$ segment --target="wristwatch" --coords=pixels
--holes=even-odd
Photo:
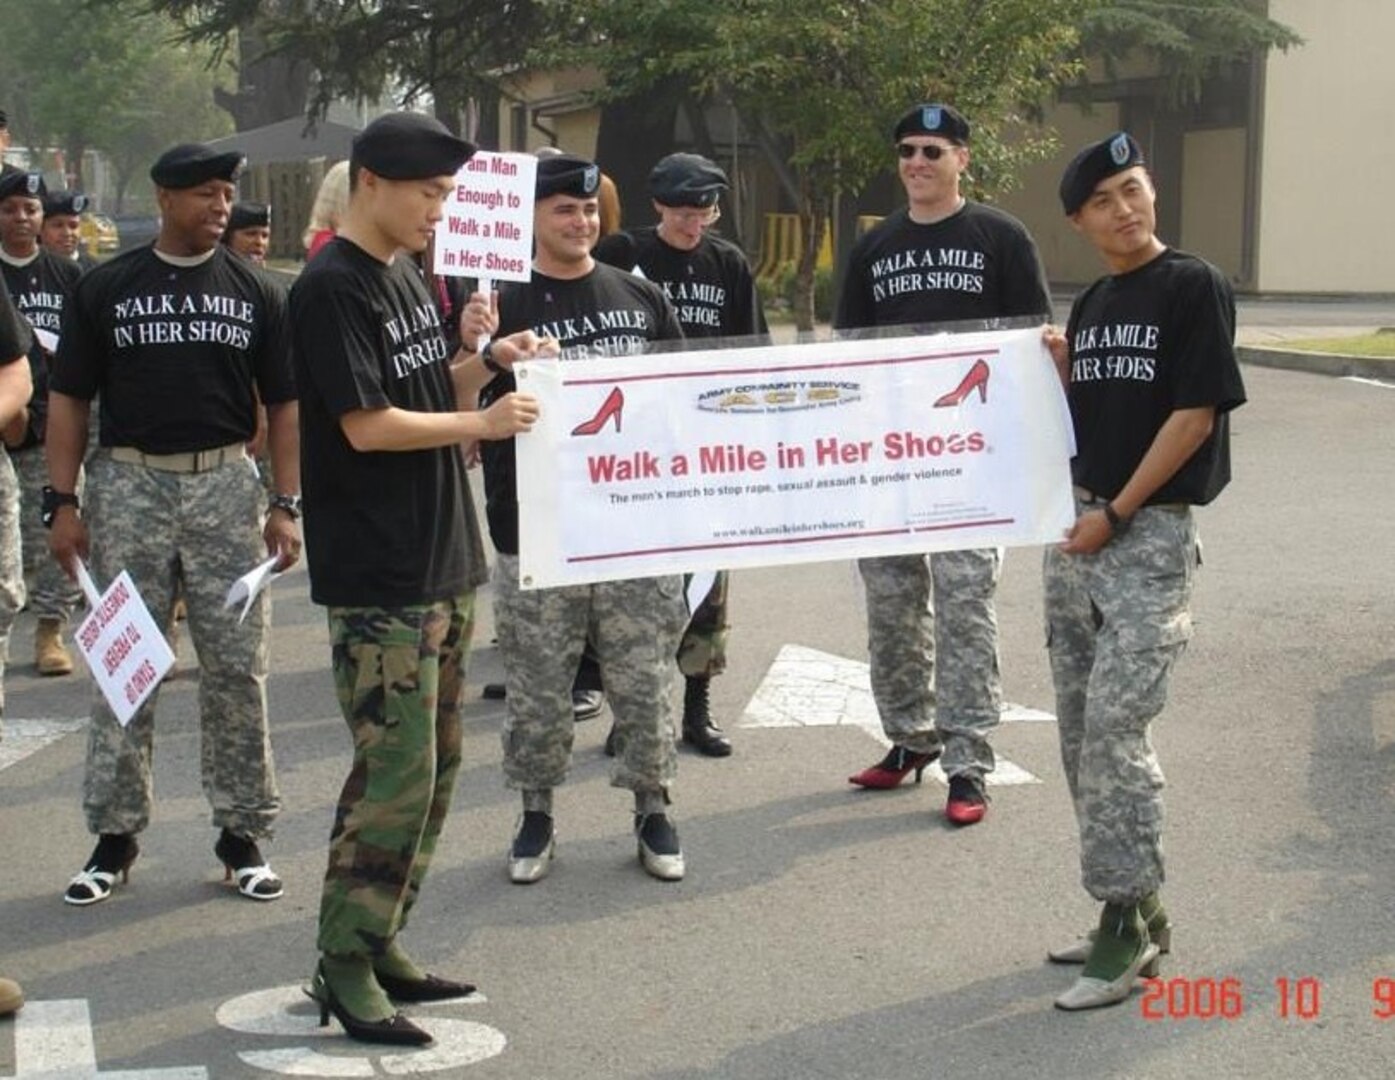
[[[480,358],[486,369],[496,374],[505,374],[507,369],[502,366],[495,361],[492,356],[492,350],[493,340],[486,342],[479,351]]]
[[[269,509],[279,509],[285,512],[294,520],[300,520],[302,512],[302,498],[298,495],[276,493],[269,498]]]
[[[60,492],[45,484],[41,491],[41,522],[47,528],[51,528],[57,512],[62,506],[71,506],[76,510],[80,508],[79,497],[74,493]]]

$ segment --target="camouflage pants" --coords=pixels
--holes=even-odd
[[[318,946],[324,954],[344,957],[381,955],[405,924],[426,875],[451,802],[462,746],[461,713],[463,680],[473,626],[473,593],[449,601],[398,608],[330,608],[328,614],[334,676],[339,704],[354,741],[353,765],[338,800],[321,903]]]
[[[872,691],[885,734],[893,743],[924,752],[943,742],[942,766],[948,775],[988,773],[994,768],[994,756],[987,735],[999,721],[1002,695],[994,598],[1003,558],[998,548],[858,560],[866,594]]]
[[[267,836],[280,808],[267,723],[266,688],[270,595],[264,591],[240,625],[237,610],[223,608],[230,582],[266,558],[261,532],[263,500],[260,485],[247,460],[235,461],[201,474],[180,474],[114,461],[107,451],[98,451],[88,463],[88,496],[83,510],[90,534],[92,574],[101,589],[125,568],[158,622],[170,611],[176,580],[181,581],[188,611],[188,631],[198,655],[202,785],[212,809],[212,825],[255,839]],[[137,833],[147,827],[153,794],[151,768],[157,690],[123,729],[99,692],[95,696],[89,735],[83,798],[88,827],[92,833]]]
[[[693,613],[683,634],[677,653],[679,669],[685,677],[713,677],[726,670],[728,629],[729,572],[719,571],[707,595]],[[685,590],[691,577],[684,577]]]
[[[1127,529],[1091,556],[1064,555],[1055,546],[1046,549],[1044,572],[1048,649],[1055,685],[1061,753],[1079,827],[1083,886],[1096,900],[1128,904],[1158,889],[1165,878],[1161,842],[1164,777],[1149,736],[1149,724],[1164,709],[1170,672],[1192,633],[1189,604],[1197,561],[1197,533],[1189,508],[1146,507],[1135,514]]]
[[[642,792],[669,788],[676,774],[673,717],[676,648],[688,616],[680,576],[671,576],[524,591],[518,585],[518,556],[499,554],[496,566],[495,607],[500,647],[506,670],[508,712],[503,732],[504,770],[509,787],[520,789],[551,789],[564,782],[570,762],[574,731],[570,690],[584,643],[589,637],[597,652],[620,746],[612,767],[612,785]]]
[[[25,587],[21,564],[18,481],[9,454],[0,447],[0,734],[3,734],[3,717],[4,705],[3,680],[10,631],[17,616],[25,601]]]
[[[81,590],[65,573],[48,552],[48,532],[41,520],[41,490],[48,482],[45,450],[40,445],[13,455],[20,486],[21,516],[20,520],[23,554],[23,567],[30,611],[38,618],[55,618],[66,624],[82,603]],[[77,490],[79,495],[83,494],[83,475],[80,470]]]

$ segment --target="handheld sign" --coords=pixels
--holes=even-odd
[[[479,151],[456,174],[455,186],[446,203],[444,220],[436,230],[433,267],[436,274],[476,277],[481,292],[489,296],[495,280],[528,281],[531,275],[533,221],[537,160],[533,155]]]
[[[91,610],[78,626],[73,638],[120,724],[125,727],[175,663],[174,655],[127,571],[123,571],[104,592],[99,594],[85,565],[79,560],[76,565],[78,578]]]

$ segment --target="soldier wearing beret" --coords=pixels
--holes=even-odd
[[[1085,963],[1083,975],[1055,1004],[1071,1011],[1124,1001],[1139,974],[1156,975],[1159,954],[1170,950],[1171,926],[1158,894],[1164,878],[1161,842],[1163,774],[1149,736],[1150,723],[1163,710],[1171,670],[1191,636],[1190,597],[1199,558],[1192,506],[1209,504],[1230,481],[1229,412],[1246,400],[1233,346],[1235,313],[1232,291],[1223,274],[1203,260],[1168,247],[1156,236],[1155,191],[1140,146],[1128,133],[1118,132],[1083,149],[1069,164],[1059,188],[1064,210],[1078,232],[1094,247],[1109,272],[1075,299],[1064,336],[1049,327],[1046,338],[1067,390],[1078,452],[1072,462],[1078,517],[1061,544],[1046,550],[1044,569],[1046,618],[1063,763],[1079,826],[1083,886],[1103,906],[1096,930],[1049,956],[1060,963]]]
[[[495,606],[500,647],[506,670],[508,712],[503,734],[504,770],[508,786],[521,791],[523,811],[507,858],[510,880],[523,885],[546,875],[556,850],[552,791],[566,779],[574,737],[571,686],[587,636],[598,654],[602,676],[615,718],[617,752],[610,783],[633,791],[638,857],[645,871],[662,880],[679,880],[686,869],[677,832],[666,809],[677,766],[670,704],[677,646],[688,616],[681,575],[524,591],[519,584],[519,524],[513,440],[482,446],[490,531],[497,550]],[[467,344],[493,333],[530,329],[561,341],[562,359],[641,352],[653,341],[682,339],[684,332],[660,287],[591,257],[599,232],[599,168],[587,160],[561,153],[538,161],[534,230],[536,252],[531,280],[505,289],[496,301],[476,292],[468,302],[462,329]],[[613,397],[589,424],[620,423],[621,402]],[[513,389],[513,375],[504,372],[485,390],[486,401]]]
[[[40,241],[46,250],[76,263],[80,271],[85,271],[97,265],[97,261],[90,256],[81,244],[81,216],[88,208],[89,201],[86,195],[71,191],[56,191],[48,194],[43,203],[43,219]]]
[[[999,721],[1001,693],[994,598],[1001,567],[1001,550],[982,549],[861,559],[858,566],[866,589],[872,689],[885,734],[893,745],[883,761],[849,778],[851,782],[870,789],[890,789],[940,756],[950,784],[945,816],[956,825],[976,824],[986,813],[985,777],[995,766],[988,734]],[[980,323],[1013,316],[1049,318],[1049,292],[1035,243],[1020,222],[998,209],[964,198],[960,183],[970,160],[970,123],[949,104],[923,104],[910,109],[895,126],[893,138],[908,204],[862,236],[852,250],[835,317],[837,328],[911,326],[970,320]],[[975,390],[986,399],[987,385],[963,385],[933,404],[972,408],[965,400]]]
[[[596,245],[595,258],[627,270],[635,267],[665,291],[688,338],[720,338],[767,334],[768,328],[751,270],[740,247],[709,232],[720,218],[720,195],[730,187],[726,174],[713,162],[700,154],[674,153],[660,160],[649,174],[649,189],[659,224],[609,236]],[[720,572],[686,629],[677,655],[685,683],[682,735],[683,741],[707,756],[729,756],[732,742],[712,719],[709,701],[709,679],[725,670],[728,623],[729,574]]]
[[[422,1044],[431,1036],[395,1011],[393,1003],[434,1001],[470,993],[474,987],[423,973],[398,940],[421,888],[449,808],[461,759],[461,698],[474,615],[474,589],[486,579],[486,562],[467,482],[462,442],[503,438],[530,427],[538,411],[531,397],[508,393],[483,412],[474,409],[480,390],[492,376],[485,359],[467,351],[451,354],[438,312],[415,264],[440,220],[457,171],[475,151],[432,117],[395,112],[375,119],[355,138],[350,155],[350,201],[337,233],[309,263],[290,291],[295,362],[301,402],[308,558],[312,600],[327,607],[335,685],[353,743],[353,763],[336,808],[320,910],[318,944],[321,957],[310,992],[321,1004],[322,1023],[333,1012],[351,1037],[370,1042]],[[490,363],[504,367],[549,345],[526,332],[493,342]]]
[[[48,192],[40,174],[5,166],[0,172],[0,267],[7,292],[19,312],[36,331],[28,354],[35,395],[30,403],[28,428],[8,446],[20,486],[24,571],[29,607],[36,617],[34,649],[36,670],[45,677],[71,674],[74,662],[63,642],[63,633],[80,599],[80,592],[48,555],[47,536],[39,516],[41,493],[48,479],[44,444],[50,361],[60,335],[64,305],[69,302],[81,270],[73,261],[42,248],[39,241]]]
[[[247,201],[235,203],[230,213],[227,227],[221,239],[234,253],[247,259],[257,266],[264,266],[270,245],[271,235],[271,208],[268,204]]]
[[[200,660],[201,779],[218,835],[213,852],[241,896],[260,902],[279,898],[284,887],[259,850],[280,808],[267,725],[266,689],[270,600],[263,592],[243,621],[223,604],[229,583],[272,553],[284,568],[299,559],[299,481],[296,395],[289,360],[284,292],[220,245],[243,156],[185,143],[162,154],[151,169],[162,216],[155,243],[117,256],[82,277],[64,313],[61,341],[51,374],[48,443],[50,485],[43,493],[43,514],[55,558],[72,575],[76,558],[91,558],[94,579],[103,585],[126,569],[153,613],[169,612],[177,583],[187,601],[189,631]],[[86,905],[105,900],[138,855],[137,835],[149,824],[154,717],[158,694],[153,694],[124,729],[98,694],[90,725],[83,803],[89,829],[100,840],[64,895],[68,904]],[[254,431],[257,399],[268,406],[275,492],[269,505],[244,447]],[[94,396],[100,404],[99,445],[88,464],[88,498],[80,501],[76,488]]]

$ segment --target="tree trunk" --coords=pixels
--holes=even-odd
[[[798,209],[801,244],[800,254],[795,277],[795,294],[793,300],[793,313],[797,332],[802,336],[811,336],[815,328],[815,280],[818,257],[831,211],[831,196],[818,189],[817,185],[806,176],[801,176],[801,185],[804,190]]]
[[[234,94],[217,87],[214,91],[215,103],[233,117],[237,131],[241,132],[306,114],[312,72],[309,63],[283,54],[267,55],[268,44],[259,26],[254,21],[240,27],[238,39],[238,89]],[[295,7],[302,0],[278,0],[272,6],[282,11]]]

